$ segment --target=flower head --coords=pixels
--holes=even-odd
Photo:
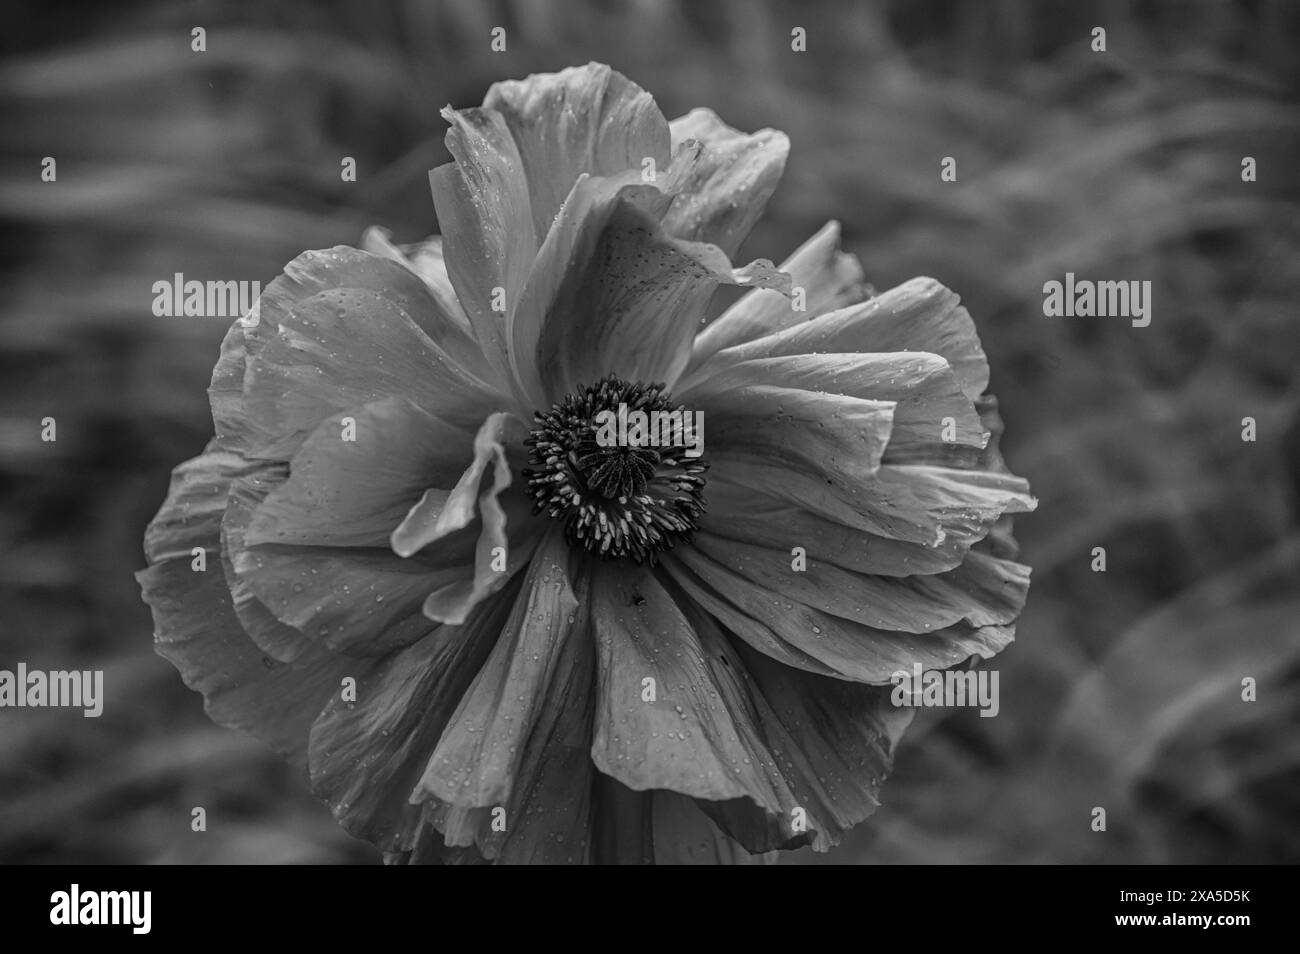
[[[1028,588],[1028,569],[1014,562],[1007,515],[1033,508],[1026,483],[1008,472],[996,449],[1000,426],[974,324],[951,291],[923,278],[870,298],[857,260],[841,251],[831,222],[777,268],[764,259],[736,268],[731,261],[777,184],[789,144],[780,132],[738,133],[705,109],[668,123],[647,93],[606,66],[594,65],[492,86],[481,108],[444,111],[452,160],[429,176],[443,237],[400,248],[372,229],[360,250],[342,247],[299,255],[226,336],[210,389],[216,435],[202,455],[176,468],[168,498],[147,532],[142,588],[154,612],[157,648],[205,698],[212,719],[253,732],[309,771],[311,785],[348,830],[402,861],[735,861],[806,844],[823,851],[870,814],[911,711],[890,704],[891,674],[991,657],[1009,643]],[[706,304],[723,283],[753,288],[701,331]],[[650,435],[623,426],[639,413],[652,423]],[[626,433],[614,441],[601,428],[617,419]]]

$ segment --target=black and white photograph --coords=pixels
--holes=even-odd
[[[8,5],[0,75],[4,301],[0,433],[0,863],[54,884],[5,919],[131,939],[179,910],[147,890],[210,867],[765,865],[967,869],[957,879],[1102,877],[1094,899],[1069,910],[1117,936],[1197,929],[1230,945],[1261,926],[1251,872],[1300,862],[1300,7],[1290,0],[314,0],[22,3]],[[430,872],[440,885],[492,881]],[[367,874],[367,891],[407,880]]]

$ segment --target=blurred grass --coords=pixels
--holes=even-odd
[[[69,712],[0,711],[0,861],[374,861],[370,848],[348,839],[281,764],[248,739],[212,726],[169,666],[151,654],[149,619],[130,574],[141,563],[140,532],[163,496],[170,467],[199,450],[211,431],[204,391],[225,322],[153,318],[151,283],[171,275],[268,281],[302,249],[356,242],[364,226],[380,222],[408,242],[437,230],[424,172],[446,159],[438,108],[476,104],[490,81],[600,59],[650,89],[670,117],[707,104],[737,127],[785,129],[794,147],[785,180],[744,252],[779,259],[832,216],[878,289],[927,273],[959,291],[980,326],[1007,426],[1004,451],[1042,501],[1017,530],[1035,578],[1018,643],[1002,657],[1002,715],[923,712],[904,744],[882,808],[829,861],[1292,861],[1300,860],[1300,591],[1300,409],[1295,311],[1300,276],[1297,162],[1300,8],[1286,1],[1082,4],[1023,0],[828,3],[547,0],[372,4],[258,3],[21,4],[0,65],[0,213],[5,223],[0,437],[1,667],[104,668],[109,699],[98,721]],[[1070,270],[1082,277],[1152,280],[1152,326],[1043,319],[1041,284]],[[808,28],[808,54],[789,52],[791,26]],[[58,158],[58,185],[38,181],[44,155]],[[957,157],[958,183],[939,182],[940,157]],[[341,157],[357,157],[359,182],[339,182]],[[1107,806],[1109,831],[1089,831],[1091,806]],[[1259,702],[1239,701],[1241,677],[1259,679]],[[39,420],[57,417],[59,442],[40,443]],[[1108,53],[1088,50],[1092,26],[1108,28]],[[189,832],[193,805],[208,808],[208,833]],[[489,52],[489,30],[507,27],[508,52]],[[1258,159],[1259,182],[1240,182],[1243,155]],[[1090,572],[1090,550],[1107,547],[1109,572]],[[1258,419],[1259,442],[1242,444],[1240,419]],[[206,27],[208,52],[190,52],[190,28]]]

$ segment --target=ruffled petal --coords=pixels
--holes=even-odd
[[[283,662],[293,662],[313,647],[313,640],[302,632],[282,622],[263,604],[250,584],[239,575],[235,568],[235,556],[243,552],[245,535],[257,509],[273,489],[281,485],[287,477],[288,466],[279,462],[264,462],[248,472],[236,475],[231,483],[225,513],[221,522],[221,562],[236,614],[252,641],[271,658]]]
[[[870,293],[861,265],[855,256],[840,251],[840,227],[838,222],[831,221],[793,253],[779,268],[791,275],[793,288],[803,289],[803,310],[797,310],[791,298],[763,289],[756,289],[743,296],[699,334],[694,343],[690,367],[697,367],[718,351],[813,319],[824,313],[861,301]]]
[[[393,855],[389,863],[424,864],[482,864],[534,860],[569,863],[582,862],[604,865],[691,864],[770,864],[776,861],[775,853],[752,854],[721,830],[697,801],[667,790],[636,792],[594,769],[585,749],[564,783],[562,797],[567,810],[556,814],[562,819],[583,810],[590,816],[590,829],[578,838],[585,838],[587,853],[565,851],[565,842],[554,841],[550,850],[536,855],[519,852],[515,838],[507,839],[492,859],[484,858],[476,846],[447,846],[443,834],[428,825],[415,850]],[[475,825],[485,822],[490,836],[490,812],[473,810],[461,816]],[[438,814],[446,819],[445,805]],[[477,830],[471,825],[467,837]],[[531,835],[523,844],[537,839]]]
[[[442,626],[424,639],[380,661],[357,682],[355,703],[334,698],[311,727],[309,755],[313,792],[329,806],[346,830],[388,852],[415,850],[423,824],[421,807],[411,803],[411,796],[446,725],[498,639],[511,601],[504,600],[480,607],[463,626]]]
[[[256,323],[260,312],[260,298],[243,320],[234,322],[225,335],[207,392],[213,420],[215,439],[220,446],[237,451],[247,450],[257,438],[257,429],[247,421],[243,408],[243,386],[246,369],[245,327],[247,323]]]
[[[793,558],[793,547],[802,547],[806,558],[865,573],[887,576],[939,573],[957,567],[975,540],[956,533],[948,533],[940,544],[933,547],[869,533],[817,515],[796,504],[759,493],[719,479],[712,479],[707,487],[709,510],[700,520],[701,532],[725,539],[746,542],[783,551]]]
[[[448,725],[415,790],[413,801],[427,802],[430,821],[445,832],[447,845],[474,846],[486,857],[512,863],[545,863],[585,861],[589,850],[591,766],[589,759],[594,658],[585,609],[586,596],[569,576],[569,550],[560,533],[551,532],[538,550],[500,639]]]
[[[418,275],[428,286],[430,292],[451,321],[464,332],[471,332],[469,321],[457,297],[448,273],[441,235],[433,235],[421,242],[399,246],[393,242],[391,230],[371,225],[362,235],[361,251],[397,262]]]
[[[530,197],[535,244],[540,246],[572,187],[581,175],[611,176],[634,168],[640,176],[645,158],[654,160],[656,170],[668,168],[670,156],[670,127],[649,93],[606,65],[593,63],[552,74],[534,74],[520,81],[497,82],[488,91],[483,106],[502,115],[517,148]]]
[[[312,720],[341,688],[343,677],[362,675],[367,663],[319,649],[305,653],[292,663],[280,663],[264,655],[245,634],[233,612],[230,597],[219,572],[193,573],[187,562],[173,560],[154,565],[136,573],[145,599],[154,612],[155,650],[177,668],[188,687],[204,695],[205,713],[218,724],[247,731],[300,767],[304,765],[307,734]]]
[[[698,108],[669,124],[675,151],[688,139],[703,143],[704,148],[663,221],[665,230],[674,237],[717,245],[729,256],[734,256],[763,212],[782,174],[789,151],[789,141],[785,134],[769,128],[747,135],[727,125],[710,109]]]
[[[417,322],[416,315],[430,315],[435,304],[424,283],[395,262],[343,247],[300,255],[263,294],[256,314],[245,323],[245,344],[248,355],[243,397],[245,421],[257,434],[249,453],[259,457],[287,460],[321,421],[338,412],[389,396],[401,396],[453,423],[475,426],[486,411],[503,405],[504,397],[454,363]]]
[[[412,644],[434,630],[437,624],[422,613],[422,606],[429,593],[470,575],[468,537],[455,556],[464,558],[464,565],[432,566],[422,560],[404,560],[386,549],[364,548],[264,545],[248,548],[233,557],[234,570],[278,620],[338,651],[357,656],[380,656]]]
[[[488,416],[473,438],[471,462],[468,467],[448,470],[432,481],[436,488],[427,492],[409,510],[391,532],[391,544],[394,552],[403,557],[410,556],[451,533],[467,526],[478,516],[477,504],[482,484],[491,467],[490,484],[494,491],[493,498],[511,484],[512,474],[506,451],[506,444],[522,441],[528,430],[513,414],[496,413]]]
[[[666,590],[650,572],[614,564],[601,564],[596,569],[591,607],[600,669],[592,757],[597,769],[636,791],[666,788],[697,798],[716,800],[747,798],[779,801],[740,740],[745,728],[734,724],[732,711],[718,700],[713,667],[727,665],[725,650],[710,646],[715,657],[708,657],[693,628]]]
[[[889,688],[853,684],[791,670],[742,645],[733,648],[739,664],[732,705],[743,705],[747,694],[757,736],[772,754],[776,767],[787,780],[796,804],[783,822],[797,818],[812,849],[823,853],[836,845],[847,832],[876,811],[880,788],[891,770],[897,744],[914,717],[914,710],[892,706]],[[727,834],[754,852],[782,847],[786,828],[742,802],[701,804]]]
[[[523,523],[523,529],[513,532],[509,539],[506,534],[507,520],[504,510],[494,496],[495,490],[484,491],[479,499],[482,527],[475,549],[472,577],[459,576],[431,592],[423,604],[423,613],[431,619],[451,623],[461,623],[475,606],[502,588],[507,580],[527,566],[540,537],[541,527],[536,521]],[[521,506],[515,516],[523,516],[525,510]]]
[[[747,460],[742,468],[716,466],[710,475],[710,486],[720,479],[765,497],[779,499],[824,518],[878,536],[936,547],[952,536],[971,542],[984,536],[1001,514],[1031,511],[1037,505],[1024,480],[1007,473],[927,465],[883,463],[869,479],[850,485],[828,483],[806,470],[785,469]]]
[[[224,449],[218,441],[212,441],[202,455],[180,464],[173,470],[167,496],[158,513],[146,528],[144,539],[144,551],[150,565],[170,560],[191,560],[193,547],[215,548],[231,480],[256,468],[237,454]]]
[[[502,116],[489,109],[447,110],[442,113],[451,125],[445,140],[454,161],[430,171],[430,183],[441,229],[446,237],[445,251],[448,274],[482,351],[502,380],[511,381],[505,335],[507,312],[514,308],[535,258],[540,239],[534,237],[529,210],[529,192],[518,151]]]
[[[592,602],[599,664],[598,706],[592,756],[598,769],[634,790],[666,789],[695,798],[712,819],[753,852],[811,844],[824,849],[875,807],[874,791],[888,768],[893,743],[910,717],[888,705],[888,694],[866,687],[837,686],[831,679],[811,684],[810,698],[820,694],[829,701],[815,705],[788,682],[769,681],[781,712],[764,695],[769,685],[750,675],[746,658],[705,615],[692,612],[689,619],[652,574],[601,565]],[[811,740],[801,731],[803,718],[811,719]],[[806,773],[829,768],[821,779]]]
[[[856,573],[811,560],[798,572],[793,568],[789,549],[770,549],[700,533],[694,540],[694,548],[713,561],[761,588],[832,615],[882,629],[915,634],[927,633],[964,621],[975,627],[1013,623],[1021,611],[1029,585],[1029,567],[977,553],[970,553],[959,567],[942,574],[889,577]]]
[[[615,199],[607,217],[593,213],[578,227],[587,233],[574,242],[574,248],[592,250],[585,259],[571,262],[545,311],[537,342],[536,362],[541,371],[543,389],[550,401],[611,373],[629,380],[665,382],[671,386],[687,362],[696,327],[712,293],[720,283],[769,286],[788,290],[789,278],[762,261],[736,270],[717,246],[676,240],[665,234],[654,214],[626,199]]]
[[[781,387],[761,386],[738,387],[710,394],[704,413],[705,452],[712,468],[724,476],[758,467],[770,473],[799,474],[806,480],[829,487],[833,493],[851,499],[859,485],[877,472],[890,437],[895,403]]]
[[[178,468],[169,494],[148,532],[150,566],[135,574],[154,617],[155,649],[178,669],[188,686],[204,695],[206,712],[218,724],[249,731],[298,765],[304,764],[306,729],[333,693],[340,689],[342,676],[359,673],[365,666],[319,649],[288,665],[266,657],[246,635],[237,617],[218,562],[221,515],[232,477],[251,467],[240,458],[217,448],[215,442],[208,452]],[[206,562],[204,570],[194,570],[192,549],[202,548]]]
[[[438,333],[431,335],[452,360],[481,380],[488,381],[497,380],[496,372],[487,361],[475,337],[468,318],[460,303],[449,275],[441,236],[431,236],[422,242],[400,246],[393,243],[388,229],[372,226],[362,235],[362,251],[397,262],[416,274],[425,282],[443,318]]]
[[[542,523],[531,514],[525,498],[520,495],[501,496],[512,483],[513,468],[506,450],[520,441],[526,431],[520,420],[506,413],[491,414],[475,436],[473,459],[450,490],[435,487],[426,491],[390,536],[394,552],[404,557],[427,551],[430,546],[454,534],[474,532],[476,538],[471,573],[461,575],[434,588],[423,604],[423,612],[431,619],[451,623],[462,623],[476,604],[499,589],[506,580],[526,564],[542,532]]]
[[[638,173],[631,171],[606,177],[581,176],[574,185],[543,242],[518,304],[509,311],[508,335],[511,370],[534,407],[546,407],[549,401],[543,383],[538,344],[565,283],[573,280],[570,272],[591,261],[616,204],[621,200],[640,206],[656,216],[663,214],[672,198],[668,194],[642,181]]]
[[[919,635],[864,624],[806,605],[769,587],[768,583],[747,578],[695,547],[678,549],[664,558],[665,569],[692,599],[744,642],[784,664],[813,673],[884,686],[897,670],[909,671],[916,662],[926,669],[945,669],[975,656],[990,658],[1011,643],[1015,632],[1010,626],[975,626],[963,621]],[[840,612],[853,612],[851,604],[835,603]]]
[[[463,807],[487,807],[507,801],[518,779],[529,736],[544,716],[554,718],[556,711],[548,696],[553,691],[568,688],[572,665],[582,654],[571,645],[583,640],[586,632],[575,632],[578,604],[568,570],[569,549],[562,536],[552,531],[538,548],[525,579],[522,594],[493,653],[461,703],[419,783],[416,794],[426,794]]]
[[[457,480],[471,451],[473,432],[446,422],[403,398],[387,398],[335,415],[320,424],[293,455],[287,479],[265,498],[248,528],[245,540],[248,545],[269,544],[373,547],[387,547],[391,535],[429,485],[451,486]]]
[[[218,540],[205,547],[204,560],[216,563],[203,572],[223,572],[231,592],[232,608],[240,626],[259,650],[280,662],[291,662],[303,653],[309,642],[301,633],[277,621],[233,571],[229,558],[232,538],[236,545],[242,543],[242,530],[252,509],[240,506],[252,495],[258,503],[270,487],[284,479],[284,467],[249,461],[225,449],[225,442],[214,438],[204,455],[176,467],[166,502],[145,532],[145,551],[150,563],[191,561],[195,535],[216,532]]]
[[[884,464],[869,487],[873,512],[890,527],[910,535],[899,539],[913,538],[910,534],[933,535],[929,545],[937,545],[953,533],[969,540],[983,538],[1003,514],[1027,513],[1037,508],[1037,501],[1029,492],[1028,482],[1005,471],[974,470],[933,465],[905,464]]]
[[[707,415],[715,396],[724,396],[739,388],[771,386],[895,403],[884,460],[895,463],[915,462],[976,465],[989,438],[974,403],[965,395],[945,358],[919,351],[877,354],[809,354],[748,360],[730,366],[694,386],[678,390],[674,396],[688,407],[702,407]]]
[[[956,294],[931,278],[915,278],[862,303],[845,307],[719,351],[691,373],[691,381],[701,380],[737,362],[761,358],[822,353],[860,353],[917,351],[934,353],[947,360],[965,395],[973,401],[983,393],[988,383],[988,366],[974,324]]]
[[[422,609],[430,594],[475,581],[479,564],[491,565],[491,553],[480,560],[480,529],[475,512],[439,536],[439,546],[421,549],[418,559],[406,560],[389,548],[390,535],[431,480],[452,485],[470,451],[470,436],[402,399],[388,398],[324,422],[298,449],[284,477],[247,496],[253,514],[245,516],[243,494],[234,495],[225,523],[227,556],[233,569],[232,591],[240,598],[246,590],[282,624],[339,651],[360,655],[382,655],[421,639],[435,628]],[[505,546],[505,515],[497,507],[490,515],[490,536]],[[266,647],[281,659],[301,646],[301,641],[279,650]],[[350,440],[343,440],[342,419],[351,418]]]

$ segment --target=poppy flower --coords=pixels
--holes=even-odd
[[[789,142],[779,131],[737,132],[705,108],[668,123],[649,94],[606,66],[595,64],[492,86],[481,108],[443,111],[452,161],[429,175],[442,236],[401,248],[373,229],[358,248],[310,251],[292,261],[225,338],[209,389],[216,434],[202,455],[179,466],[145,541],[149,566],[138,575],[154,615],[156,647],[204,697],[211,719],[255,734],[300,766],[343,826],[399,862],[742,862],[806,844],[824,851],[870,814],[912,710],[891,705],[890,675],[990,658],[1009,643],[1028,588],[1028,569],[1015,562],[1007,515],[1033,508],[1026,483],[1008,472],[996,448],[1000,422],[973,321],[949,289],[923,278],[873,296],[831,222],[783,262],[731,263],[782,174]],[[597,439],[598,420],[622,412],[702,414],[702,448],[673,430],[620,443]],[[719,285],[751,288],[709,325],[703,315]]]

